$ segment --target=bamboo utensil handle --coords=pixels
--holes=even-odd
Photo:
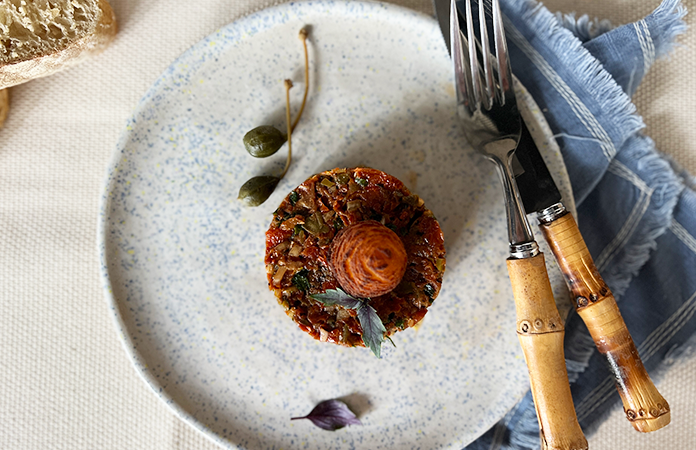
[[[533,257],[521,259],[507,259],[507,265],[513,290],[517,313],[517,331],[529,372],[531,387],[540,428],[542,449],[557,450],[574,450],[587,449],[587,441],[578,423],[570,390],[563,349],[564,325],[556,307],[543,256],[541,253]]]
[[[670,410],[668,404],[658,391],[646,371],[612,294],[601,277],[592,259],[575,220],[569,212],[548,224],[541,223],[540,227],[556,258],[573,295],[575,308],[587,326],[599,352],[606,357],[615,379],[617,389],[621,397],[626,416],[636,430],[643,432],[655,431],[670,423]]]

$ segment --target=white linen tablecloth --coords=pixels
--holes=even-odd
[[[202,38],[235,19],[279,2],[272,0],[146,0],[110,0],[121,26],[116,41],[104,53],[68,70],[12,88],[10,114],[4,128],[0,129],[0,450],[47,449],[178,449],[211,450],[218,447],[171,413],[137,376],[121,346],[100,287],[96,237],[98,205],[107,164],[128,118],[142,95],[177,56]],[[696,72],[696,33],[692,29],[678,40],[685,46],[654,66],[635,95],[635,103],[658,147],[694,174],[696,170],[696,96],[691,75]],[[589,441],[591,449],[692,449],[696,444],[696,357],[676,362],[660,378],[657,385],[672,407],[672,425],[648,436],[634,431],[618,406]],[[659,4],[658,0],[550,0],[544,3],[552,10],[587,13],[609,19],[616,24],[639,19]],[[397,4],[432,14],[431,0],[391,0]],[[683,1],[692,12],[685,20],[693,27],[696,0]]]

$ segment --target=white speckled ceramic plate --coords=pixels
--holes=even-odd
[[[253,449],[460,449],[500,419],[528,389],[526,369],[515,332],[515,310],[506,269],[507,245],[501,189],[492,165],[468,148],[456,117],[449,58],[435,19],[409,10],[378,3],[320,1],[288,4],[256,13],[212,34],[176,60],[143,98],[117,147],[105,186],[99,225],[100,254],[105,291],[125,348],[142,378],[180,417],[225,447]],[[268,289],[264,266],[264,234],[275,208],[288,191],[318,171],[359,164],[372,166],[398,177],[423,198],[441,222],[449,255],[443,289],[419,328],[394,335],[395,348],[385,343],[381,360],[364,348],[351,349],[314,341],[291,322]],[[296,34],[304,24],[310,27],[311,90],[306,111],[293,136],[294,161],[286,177],[264,206],[247,210],[236,199],[239,187],[251,176],[281,171],[287,150],[265,160],[251,158],[241,145],[244,132],[263,123],[284,127],[284,78],[294,79],[293,100],[296,111],[303,91],[302,48]],[[343,397],[364,423],[331,433],[290,417],[306,415],[320,400]],[[524,92],[520,92],[533,133],[568,199],[568,182],[563,163],[541,115]]]

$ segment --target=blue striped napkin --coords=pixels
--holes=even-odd
[[[624,319],[648,371],[653,379],[659,378],[660,371],[692,345],[696,323],[696,201],[694,178],[657,150],[652,140],[642,132],[644,125],[630,98],[655,60],[672,49],[675,36],[687,29],[682,19],[687,12],[678,0],[665,0],[652,14],[637,22],[614,28],[607,22],[552,14],[541,4],[528,0],[501,0],[513,70],[544,112],[560,147],[568,169],[578,208],[578,223],[591,253],[604,279],[614,293]],[[579,316],[573,312],[566,323],[566,358],[574,402],[580,424],[586,436],[590,435],[611,409],[621,406],[611,375]],[[508,449],[539,449],[539,429],[531,397],[529,393],[503,420],[466,448],[471,450]]]

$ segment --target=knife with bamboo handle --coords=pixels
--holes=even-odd
[[[518,160],[516,180],[527,213],[536,212],[539,226],[557,261],[572,295],[574,307],[585,323],[599,352],[606,358],[622,401],[626,416],[636,430],[643,432],[655,431],[670,423],[670,410],[667,402],[658,391],[647,373],[613,296],[596,267],[573,216],[563,205],[561,196],[552,177],[529,132],[524,129],[516,155]]]

